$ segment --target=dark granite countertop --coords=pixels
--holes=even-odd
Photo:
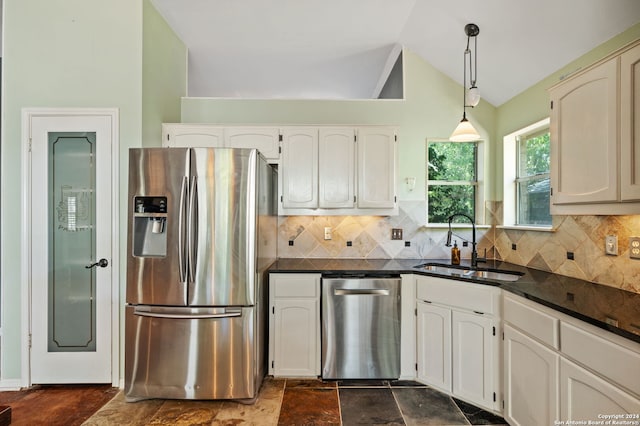
[[[516,294],[634,341],[640,343],[640,294],[582,280],[546,272],[500,261],[491,261],[480,264],[478,268],[491,268],[523,272],[524,275],[516,282],[503,282],[472,277],[448,276],[429,272],[417,266],[430,262],[447,263],[442,259],[326,259],[306,258],[308,259],[279,259],[269,268],[269,272],[286,273],[310,273],[337,274],[341,273],[396,274],[410,273],[441,277],[457,280],[497,286],[506,291]]]

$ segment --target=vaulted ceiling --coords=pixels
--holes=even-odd
[[[151,0],[154,5],[189,49],[188,95],[195,97],[353,99],[374,97],[400,47],[404,46],[456,81],[462,83],[463,52],[466,45],[465,24],[472,22],[481,28],[477,40],[478,73],[477,84],[485,100],[497,107],[563,66],[640,21],[640,0],[275,0]]]

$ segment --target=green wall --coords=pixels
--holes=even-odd
[[[143,45],[142,70],[142,146],[161,146],[161,123],[179,121],[181,116],[180,109],[180,99],[186,95],[187,69],[187,48],[169,27],[167,23],[151,4],[149,0],[144,0],[143,9]]]
[[[121,293],[123,299],[126,268],[126,196],[128,148],[142,145],[143,135],[152,139],[159,135],[161,121],[179,119],[180,97],[185,94],[186,50],[146,0],[4,0],[4,23],[2,141],[1,152],[2,214],[0,222],[2,236],[0,253],[2,296],[2,345],[0,349],[0,377],[5,383],[21,379],[21,287],[25,285],[21,276],[21,233],[24,217],[21,211],[22,189],[22,160],[21,109],[27,107],[102,107],[119,109],[120,167],[119,179],[121,239],[119,250]],[[165,68],[156,74],[162,55]],[[143,47],[143,33],[146,40]]]
[[[385,124],[399,126],[398,160],[398,193],[401,200],[417,200],[425,198],[425,155],[427,138],[448,138],[462,117],[462,87],[424,61],[411,51],[405,50],[403,55],[404,61],[405,100],[261,100],[198,98],[184,98],[182,104],[182,122],[228,124],[345,124],[349,125],[368,124]],[[478,107],[468,110],[468,117],[474,124],[485,141],[487,149],[492,145],[495,121],[495,108],[483,100]],[[409,176],[416,177],[418,184],[413,192],[407,192],[402,182]],[[486,187],[486,198],[491,199],[491,188]],[[484,178],[490,180],[491,176],[487,174]],[[487,171],[491,171],[492,167],[487,167]]]

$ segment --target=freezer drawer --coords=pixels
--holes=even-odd
[[[327,379],[387,379],[398,378],[400,373],[400,278],[386,278],[330,279],[322,278],[322,378]]]
[[[257,337],[254,307],[234,308],[181,308],[137,306],[126,306],[125,377],[125,395],[128,401],[150,398],[189,399],[242,399],[255,397],[265,374],[265,359],[256,341]]]

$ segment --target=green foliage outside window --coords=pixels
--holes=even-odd
[[[427,195],[428,211],[428,223],[447,223],[449,217],[456,213],[463,213],[471,217],[475,217],[475,209],[477,170],[477,144],[473,142],[468,143],[436,142],[428,142],[428,191]]]
[[[550,162],[550,135],[548,129],[543,132],[525,137],[519,140],[518,147],[518,175],[516,179],[518,196],[517,207],[518,213],[517,224],[522,225],[549,225],[553,222],[550,213],[550,178],[549,174]]]

